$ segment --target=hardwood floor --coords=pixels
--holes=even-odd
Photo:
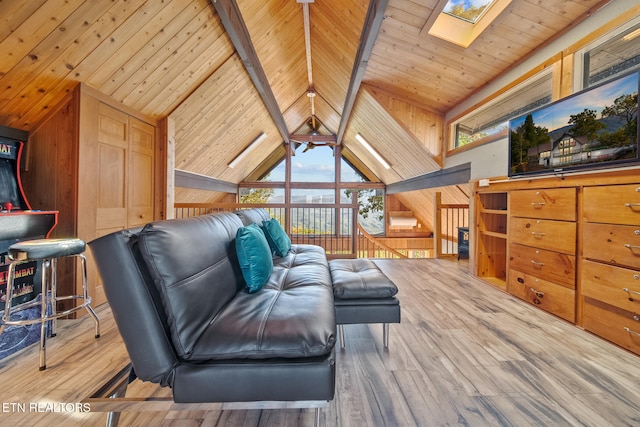
[[[451,260],[410,260],[376,261],[386,274],[398,285],[402,308],[402,323],[391,325],[390,350],[383,350],[381,325],[345,325],[346,350],[337,350],[336,397],[329,407],[322,410],[322,421],[328,426],[635,426],[640,425],[640,358],[485,284],[468,275],[468,263]],[[102,338],[93,339],[93,322],[88,318],[63,322],[57,337],[49,341],[46,371],[39,372],[37,345],[0,362],[0,426],[84,426],[105,425],[105,413],[67,411],[89,394],[127,362],[127,356],[107,305],[97,310],[102,320]],[[313,410],[290,410],[185,411],[122,413],[120,426],[311,426],[314,420]],[[137,381],[130,386],[127,396],[166,395],[170,391]]]

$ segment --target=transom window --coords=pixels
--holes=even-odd
[[[508,92],[458,120],[454,124],[454,139],[453,148],[458,148],[471,143],[489,142],[501,138],[506,137],[509,119],[516,117],[536,108],[551,102],[552,98],[552,77],[551,70],[547,69],[525,81]]]
[[[628,23],[613,33],[606,36],[592,45],[586,48],[583,54],[583,76],[582,87],[586,88],[594,85],[614,78],[632,70],[640,68],[640,23],[637,18],[632,22]]]

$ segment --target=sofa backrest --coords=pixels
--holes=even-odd
[[[242,209],[235,212],[240,218],[242,222],[245,226],[255,223],[262,227],[262,221],[268,221],[270,218],[270,214],[265,209],[261,208],[252,208],[248,209]]]
[[[174,346],[179,357],[188,355],[203,332],[218,313],[244,286],[244,282],[237,258],[235,246],[235,236],[242,223],[232,212],[177,220],[156,222],[146,225],[140,234],[139,241],[140,252],[164,307]]]
[[[202,332],[221,309],[244,285],[235,250],[235,234],[243,224],[236,214],[224,213],[183,219],[159,221],[148,224],[142,229],[117,232],[90,242],[110,305],[137,374],[143,380],[170,382],[171,371],[177,361],[189,354]]]

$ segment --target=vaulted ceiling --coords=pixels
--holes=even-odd
[[[170,118],[175,126],[175,165],[178,169],[238,184],[266,159],[276,159],[284,153],[284,142],[312,116],[340,142],[347,156],[360,161],[384,183],[391,184],[442,168],[443,115],[496,77],[608,2],[601,0],[514,0],[467,49],[428,34],[431,24],[447,2],[440,0],[318,0],[305,4],[295,0],[28,0],[1,0],[0,9],[0,124],[30,131],[80,81],[151,118]],[[358,132],[393,166],[386,170],[355,140]],[[227,164],[263,132],[267,138],[235,168]]]

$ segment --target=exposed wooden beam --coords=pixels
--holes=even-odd
[[[337,134],[337,142],[341,143],[348,122],[372,51],[377,36],[379,32],[386,8],[388,0],[371,0],[369,6],[365,20],[356,56],[341,118]]]
[[[211,0],[237,52],[244,64],[245,68],[253,82],[285,143],[289,144],[289,132],[285,121],[258,57],[252,42],[248,31],[237,4],[235,0]]]
[[[174,178],[175,176],[175,187],[182,187],[187,188],[221,192],[235,194],[238,192],[238,185],[225,181],[218,180],[207,176],[186,171],[177,169],[175,169]]]
[[[303,134],[293,134],[289,136],[291,140],[307,142],[315,142],[332,143],[336,143],[336,135],[325,135]]]
[[[415,177],[402,181],[387,185],[386,190],[386,194],[393,194],[405,192],[445,186],[456,185],[469,182],[470,178],[471,163],[467,163],[440,170]]]

